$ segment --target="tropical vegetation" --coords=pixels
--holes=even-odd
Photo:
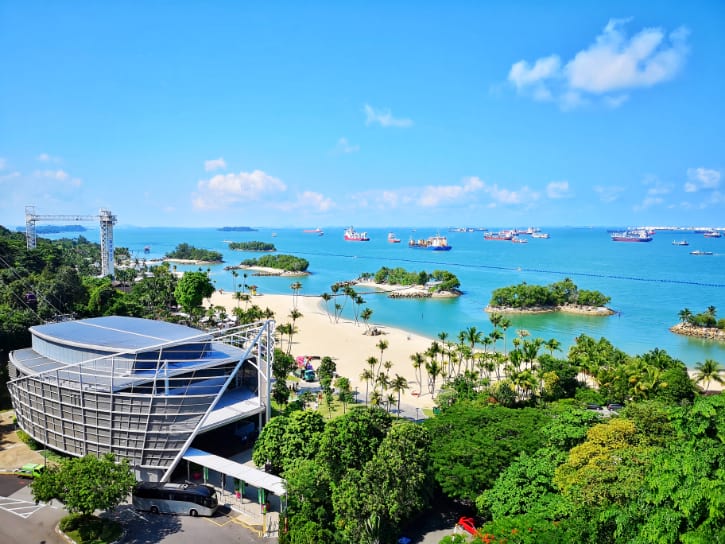
[[[360,278],[366,280],[372,279],[375,283],[381,284],[409,286],[427,286],[430,292],[445,291],[454,291],[460,287],[460,282],[454,274],[444,270],[435,270],[430,273],[424,271],[416,272],[408,271],[401,267],[392,268],[382,267],[374,274],[368,273],[363,273]]]
[[[277,250],[274,244],[258,241],[249,241],[245,242],[230,242],[228,246],[230,250],[251,251],[258,251],[263,252],[272,251],[272,252]]]
[[[679,319],[682,324],[708,329],[714,329],[725,330],[725,318],[717,319],[717,314],[715,306],[710,305],[705,311],[698,313],[694,313],[687,308],[682,309],[679,313]]]
[[[524,282],[516,285],[499,288],[493,291],[489,306],[496,308],[513,308],[517,309],[540,308],[552,308],[577,305],[591,307],[602,307],[607,305],[611,299],[600,292],[580,289],[568,278],[546,286],[538,285],[531,285]]]
[[[177,245],[174,250],[166,254],[166,258],[174,260],[190,260],[202,262],[223,262],[223,255],[219,252],[205,249],[197,248],[186,243],[182,243]]]
[[[240,263],[243,266],[272,268],[282,270],[288,272],[306,272],[310,264],[306,259],[290,255],[265,255],[261,257],[245,260]]]

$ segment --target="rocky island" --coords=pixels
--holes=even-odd
[[[448,271],[436,270],[429,274],[425,271],[417,272],[410,272],[400,267],[392,269],[383,267],[374,274],[364,272],[355,283],[387,293],[389,298],[451,298],[460,296],[463,292],[459,291],[460,283],[457,277]]]
[[[567,277],[566,279],[546,286],[536,285],[530,285],[524,282],[520,284],[501,288],[494,290],[490,301],[485,311],[491,313],[536,313],[563,312],[595,316],[606,316],[614,314],[614,311],[606,306],[612,300],[598,291],[581,290]]]

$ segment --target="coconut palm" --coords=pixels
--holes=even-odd
[[[683,308],[679,313],[678,316],[682,324],[688,324],[691,322],[693,315],[691,311],[687,308]]]
[[[373,310],[368,307],[367,307],[362,310],[362,311],[360,315],[364,323],[366,328],[366,332],[370,331],[369,321],[373,313]]]
[[[400,417],[400,407],[401,393],[409,388],[407,379],[403,377],[398,374],[396,374],[390,385],[391,390],[397,394],[397,409],[398,417]]]
[[[422,369],[425,362],[424,354],[419,353],[415,353],[410,356],[415,372],[418,385],[418,390],[419,394],[422,393]]]
[[[561,344],[557,339],[553,338],[552,338],[545,342],[546,349],[547,348],[550,352],[550,354],[553,358],[553,352],[555,351],[559,351],[560,349]]]
[[[376,344],[376,347],[380,350],[381,356],[378,362],[380,366],[383,362],[383,356],[384,352],[389,346],[388,340],[382,339]],[[380,369],[381,368],[378,368],[378,373]]]
[[[435,396],[435,390],[436,382],[437,378],[441,375],[442,371],[442,367],[436,359],[432,358],[425,363],[425,367],[428,374],[429,390],[432,396]]]
[[[721,374],[724,370],[720,363],[712,359],[707,359],[702,363],[695,364],[696,375],[695,373],[695,383],[705,382],[705,391],[708,391],[710,383],[714,381],[715,382],[722,385],[725,381],[725,380]]]
[[[329,308],[328,304],[332,297],[329,293],[326,292],[321,295],[322,300],[325,302],[325,306],[326,312],[328,316],[328,319],[331,323],[332,319],[329,313]]]
[[[366,385],[365,402],[367,405],[368,401],[368,397],[369,383],[373,380],[374,376],[372,372],[368,369],[364,369],[360,376],[360,380],[365,381]]]
[[[290,288],[292,289],[293,293],[293,297],[292,299],[293,303],[293,307],[296,311],[297,307],[299,290],[302,288],[302,284],[298,281],[291,283]]]

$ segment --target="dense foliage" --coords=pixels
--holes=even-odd
[[[253,251],[276,251],[276,247],[272,244],[259,241],[248,241],[246,242],[230,242],[228,246],[230,250]]]
[[[493,291],[489,305],[493,307],[505,307],[521,309],[538,307],[547,308],[552,308],[561,306],[574,305],[594,307],[602,307],[609,303],[611,299],[597,291],[580,290],[570,279],[566,279],[546,286],[536,285],[530,285],[524,282],[517,285],[500,288]]]
[[[190,314],[196,313],[204,298],[210,297],[214,291],[214,287],[209,277],[205,272],[198,271],[196,272],[185,272],[181,279],[177,283],[174,293],[176,299],[186,312]]]
[[[408,285],[424,286],[430,283],[429,288],[431,292],[440,291],[452,291],[460,287],[460,282],[456,276],[448,271],[440,270],[435,270],[430,274],[425,271],[415,272],[411,272],[399,267],[394,268],[382,267],[374,274],[363,274],[363,278],[372,278],[374,282],[380,284],[399,285],[410,286]]]
[[[34,499],[45,502],[55,499],[60,500],[70,513],[79,513],[87,516],[98,510],[108,510],[117,506],[127,498],[136,481],[127,458],[116,464],[113,454],[107,454],[101,457],[90,455],[80,458],[68,458],[56,467],[51,467],[33,480],[31,487]]]
[[[306,259],[289,255],[266,255],[256,259],[248,259],[241,262],[241,265],[246,266],[254,266],[278,269],[290,272],[306,272],[309,266],[309,263]]]
[[[166,254],[166,258],[170,259],[187,260],[206,262],[223,262],[223,255],[219,252],[205,249],[197,248],[186,243],[179,243],[174,250]]]
[[[708,328],[716,328],[721,330],[725,330],[725,318],[717,320],[716,309],[714,306],[710,306],[703,312],[693,314],[689,309],[685,308],[679,312],[679,317],[682,323],[697,327]]]

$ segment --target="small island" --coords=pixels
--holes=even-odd
[[[436,270],[431,273],[423,272],[410,272],[400,267],[394,268],[381,267],[375,274],[363,273],[355,283],[359,285],[368,286],[387,293],[389,298],[450,298],[459,296],[463,293],[459,290],[460,282],[454,274],[444,270]]]
[[[685,308],[679,312],[680,322],[669,329],[672,333],[712,340],[725,341],[725,318],[717,319],[715,306],[709,306],[705,311],[694,315],[689,309]]]
[[[289,255],[266,255],[256,259],[248,259],[243,261],[237,266],[231,266],[225,267],[226,270],[243,269],[250,269],[255,271],[254,276],[301,276],[308,275],[309,262],[305,259]]]
[[[220,252],[197,248],[186,243],[182,243],[176,246],[174,251],[170,252],[165,255],[164,260],[185,263],[219,263],[223,262],[223,257]]]
[[[229,242],[228,246],[230,250],[244,251],[255,252],[272,252],[276,251],[276,247],[272,244],[259,241],[249,241],[247,242]]]
[[[524,282],[520,284],[501,288],[494,290],[486,312],[507,313],[531,313],[564,312],[598,316],[613,315],[615,312],[606,306],[611,299],[598,291],[581,290],[567,277],[562,281],[545,286],[539,285],[530,285]]]
[[[223,227],[216,229],[220,231],[230,232],[228,231],[237,232],[255,232],[258,230],[247,226],[225,226]]]

